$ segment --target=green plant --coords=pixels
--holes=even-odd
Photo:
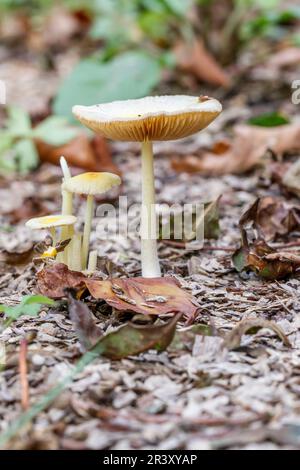
[[[66,119],[58,116],[51,116],[33,128],[28,113],[21,109],[16,107],[9,107],[7,110],[7,118],[4,129],[0,129],[0,171],[5,172],[13,171],[25,173],[37,166],[39,159],[35,143],[36,139],[40,140],[51,145],[57,146],[65,144],[76,136],[77,130],[69,125]]]

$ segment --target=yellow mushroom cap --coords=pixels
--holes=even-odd
[[[30,228],[33,229],[45,229],[49,228],[66,226],[75,224],[75,223],[77,219],[75,216],[71,215],[52,215],[48,216],[41,217],[35,218],[33,218],[27,221],[25,225]]]
[[[76,118],[93,131],[113,140],[142,142],[148,140],[158,141],[179,139],[193,134],[208,126],[222,111],[222,106],[216,99],[204,96],[199,97],[183,95],[152,96],[133,100],[116,101],[92,106],[84,106],[78,105],[74,106],[72,111]]]
[[[118,175],[106,172],[88,172],[67,179],[62,186],[63,189],[73,193],[89,195],[94,195],[101,194],[109,190],[113,187],[121,184],[121,179]]]

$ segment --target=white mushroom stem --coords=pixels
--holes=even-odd
[[[83,235],[82,250],[82,263],[83,269],[86,269],[87,265],[89,247],[91,228],[92,220],[93,216],[94,202],[94,196],[92,195],[88,195],[87,198],[86,209],[85,218],[85,222]]]
[[[65,215],[72,215],[73,209],[73,196],[71,192],[64,190],[62,190],[62,214]],[[64,181],[71,177],[70,169],[69,168],[66,159],[62,156],[60,159],[60,163],[63,174],[63,179]]]
[[[160,277],[161,273],[157,251],[156,228],[155,199],[154,173],[153,160],[152,142],[146,141],[142,143],[142,197],[141,220],[141,254],[142,276],[147,278]]]

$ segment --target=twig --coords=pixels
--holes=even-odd
[[[27,371],[27,341],[24,337],[20,342],[19,363],[20,378],[21,388],[21,404],[22,408],[25,412],[29,407],[29,391]]]

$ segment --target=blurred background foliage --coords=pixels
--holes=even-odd
[[[91,104],[119,99],[137,98],[152,93],[197,93],[197,83],[206,91],[211,87],[224,93],[230,93],[239,77],[241,60],[247,66],[248,61],[262,60],[267,44],[282,44],[296,47],[300,46],[299,22],[300,18],[300,7],[295,1],[265,0],[89,0],[66,0],[62,1],[42,0],[0,0],[0,29],[1,41],[13,49],[17,39],[12,30],[19,30],[19,41],[29,54],[36,54],[44,69],[55,68],[55,56],[71,50],[76,50],[78,58],[69,74],[63,76],[59,86],[51,100],[50,112],[67,118],[72,121],[71,109],[74,104]]]

